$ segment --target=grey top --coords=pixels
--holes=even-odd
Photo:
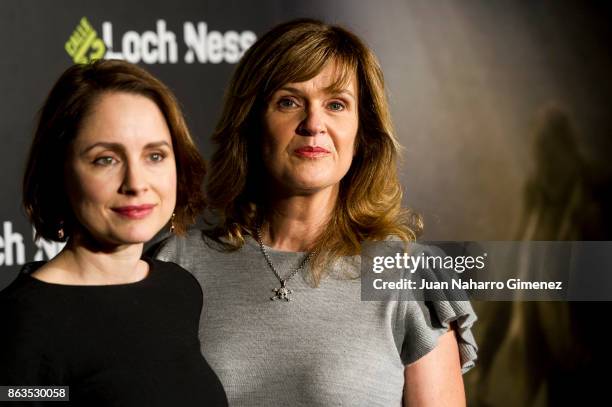
[[[422,357],[435,347],[439,336],[446,332],[451,321],[457,321],[462,369],[464,373],[474,365],[477,348],[470,329],[476,318],[469,302],[445,301],[428,302],[406,301],[361,301],[360,279],[339,279],[332,276],[323,279],[319,287],[313,289],[305,279],[305,272],[297,275],[286,284],[293,292],[290,302],[270,300],[273,288],[280,286],[255,241],[251,237],[239,251],[223,252],[199,231],[193,230],[184,238],[173,237],[164,243],[158,253],[158,258],[177,263],[194,274],[203,288],[204,298],[199,331],[203,354],[219,377],[225,389],[231,406],[268,406],[272,405],[309,406],[401,406],[404,382],[404,366]],[[304,253],[283,252],[266,247],[276,268],[283,277],[296,268],[304,257]]]

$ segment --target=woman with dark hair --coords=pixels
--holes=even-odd
[[[52,261],[27,264],[12,284],[0,293],[0,313],[3,329],[0,341],[0,384],[15,386],[68,386],[70,401],[109,406],[226,405],[226,398],[218,379],[200,353],[197,330],[203,294],[195,278],[177,265],[141,257],[144,244],[169,222],[171,231],[181,235],[204,206],[201,184],[204,174],[204,164],[192,140],[175,98],[166,86],[143,69],[123,61],[100,61],[87,65],[75,65],[64,72],[51,91],[42,109],[27,164],[24,182],[23,205],[40,238],[68,243]]]
[[[392,238],[413,242],[421,226],[419,217],[401,207],[401,190],[396,169],[399,146],[392,129],[381,70],[373,53],[352,33],[340,27],[311,20],[297,20],[277,26],[263,36],[246,52],[233,76],[227,92],[223,113],[213,136],[214,150],[207,185],[207,198],[216,221],[215,227],[189,233],[186,239],[172,237],[160,248],[159,257],[182,265],[196,276],[206,293],[200,328],[203,353],[220,376],[231,405],[257,406],[280,405],[328,406],[459,405],[465,402],[461,372],[471,368],[477,352],[470,328],[476,318],[468,302],[441,301],[437,303],[360,301],[359,258],[362,241],[382,241]]]

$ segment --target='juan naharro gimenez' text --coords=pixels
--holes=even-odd
[[[453,279],[450,281],[430,281],[423,279],[419,281],[415,281],[407,278],[403,278],[395,281],[385,281],[382,279],[375,279],[373,282],[374,289],[381,290],[446,290],[450,289],[473,290],[499,290],[503,289],[518,290],[562,290],[562,281],[524,281],[520,279],[512,278],[505,281],[478,281],[471,279],[466,280],[458,279]]]

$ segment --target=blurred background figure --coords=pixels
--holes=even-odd
[[[587,403],[605,399],[605,386],[600,372],[610,365],[610,357],[601,328],[610,307],[606,302],[587,302],[518,301],[482,303],[482,343],[480,368],[472,378],[474,387],[472,405],[483,406],[550,406]],[[533,170],[525,185],[523,200],[523,210],[516,236],[517,240],[550,241],[610,240],[609,220],[603,219],[610,183],[580,151],[577,134],[567,111],[558,105],[548,105],[539,113],[532,141]]]
[[[524,207],[517,235],[517,240],[598,240],[603,238],[605,233],[602,218],[602,207],[597,198],[595,181],[591,175],[593,171],[579,149],[576,132],[566,111],[558,106],[552,105],[545,108],[540,112],[532,146],[534,165],[533,175],[527,181],[524,193]]]

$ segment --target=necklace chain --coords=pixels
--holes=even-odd
[[[297,268],[295,269],[284,278],[281,277],[273,263],[263,243],[260,227],[258,225],[256,228],[257,239],[260,249],[270,268],[281,284],[281,288],[272,290],[276,293],[274,297],[271,297],[271,300],[282,299],[289,301],[288,294],[292,293],[292,291],[286,288],[286,283],[294,277],[299,272],[303,269],[309,260],[313,257],[315,253],[314,251],[307,254]]]

